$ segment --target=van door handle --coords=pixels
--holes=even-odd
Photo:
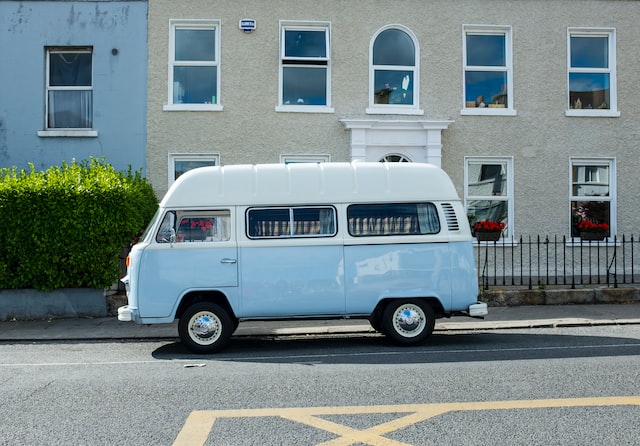
[[[228,258],[224,258],[219,262],[227,264],[234,264],[238,261],[235,259]]]

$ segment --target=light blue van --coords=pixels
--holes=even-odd
[[[481,317],[487,314],[487,305],[478,301],[478,280],[469,225],[461,202],[449,177],[440,168],[424,163],[361,163],[238,165],[194,169],[181,176],[168,191],[141,241],[133,247],[128,260],[128,275],[122,279],[127,288],[128,305],[118,309],[118,319],[142,324],[171,323],[177,318],[180,340],[193,352],[214,352],[224,347],[241,321],[310,318],[367,318],[373,327],[399,345],[421,344],[432,333],[436,319],[456,315]]]

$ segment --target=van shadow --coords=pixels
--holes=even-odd
[[[581,358],[640,355],[640,339],[602,336],[584,336],[553,334],[519,334],[495,332],[455,333],[433,334],[427,343],[419,346],[401,347],[392,344],[383,336],[378,334],[353,336],[299,337],[233,337],[227,347],[219,353],[202,355],[190,353],[180,342],[167,344],[155,350],[152,354],[155,359],[164,360],[223,361],[245,363],[302,364],[415,364],[550,359]]]

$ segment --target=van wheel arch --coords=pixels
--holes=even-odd
[[[213,303],[218,305],[224,309],[230,317],[233,324],[233,332],[238,328],[239,320],[235,315],[230,305],[226,296],[222,293],[218,291],[198,291],[188,293],[183,296],[176,312],[175,318],[180,319],[181,317],[188,308],[197,303],[204,302]]]

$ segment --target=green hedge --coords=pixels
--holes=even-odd
[[[30,171],[0,168],[0,268],[0,289],[34,288],[40,290],[50,290],[60,288],[107,288],[119,280],[120,252],[141,232],[152,217],[157,207],[157,200],[150,184],[139,172],[118,172],[103,160],[92,160],[52,167],[43,172],[35,171],[33,164]]]

